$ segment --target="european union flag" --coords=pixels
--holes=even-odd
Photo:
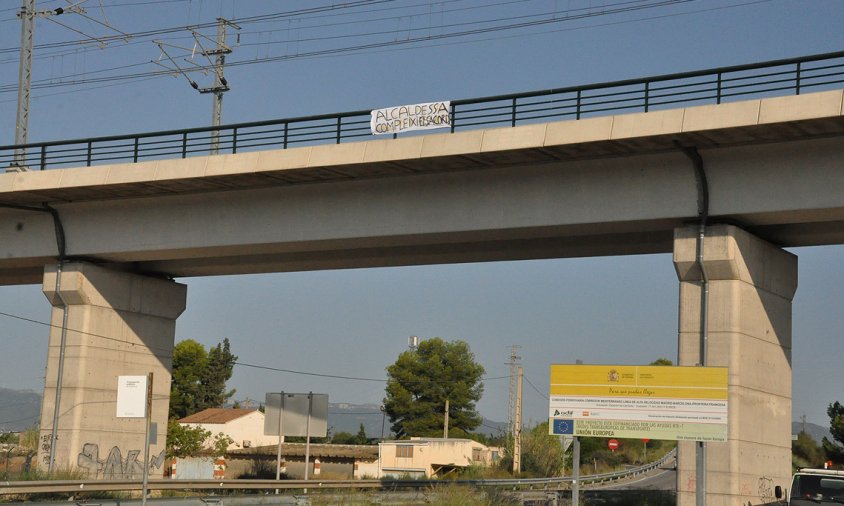
[[[574,428],[574,420],[558,419],[553,419],[553,434],[560,435],[573,434]]]

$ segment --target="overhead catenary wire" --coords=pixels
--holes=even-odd
[[[585,18],[601,16],[634,10],[648,9],[672,4],[692,2],[697,0],[632,0],[618,4],[612,4],[593,6],[594,9],[600,9],[614,5],[614,8],[607,10],[590,11],[580,14],[572,15],[568,12],[575,12],[583,9],[575,9],[565,12],[567,16],[556,18],[556,12],[546,12],[534,14],[503,17],[485,20],[473,20],[465,22],[439,26],[436,28],[479,25],[504,21],[522,19],[530,17],[545,17],[550,19],[540,20],[542,23],[571,21]],[[250,44],[248,43],[241,45],[263,45],[296,42],[314,42],[332,40],[337,38],[360,37],[375,35],[393,35],[410,31],[431,30],[431,26],[417,28],[405,28],[374,32],[368,32],[339,35],[332,34],[320,37]],[[200,25],[184,26],[144,32],[128,33],[126,37],[134,38],[145,37],[152,37],[163,34],[189,31],[216,26],[216,23],[205,23]],[[72,41],[72,42],[36,45],[34,49],[39,50],[59,44],[76,47],[85,41]],[[7,52],[17,52],[17,48],[0,48],[0,54]],[[313,28],[326,28],[319,25],[297,27],[297,30]],[[242,18],[231,21],[241,24],[250,23]],[[102,37],[103,42],[109,42],[114,37]],[[511,29],[509,25],[494,27],[500,29]],[[369,23],[374,20],[360,20],[359,23]],[[450,36],[462,35],[461,32],[445,35]],[[396,18],[382,18],[375,21]],[[182,37],[187,40],[191,37]]]
[[[416,50],[434,47],[461,45],[484,42],[492,40],[501,40],[554,33],[620,25],[622,24],[696,14],[757,4],[768,3],[773,0],[751,0],[731,5],[694,10],[693,11],[643,17],[632,20],[621,21],[551,30],[526,34],[519,34],[502,37],[492,37],[462,41],[451,41],[442,43],[428,44],[424,46],[375,48],[353,52],[353,54],[375,54],[399,51]],[[36,98],[82,92],[108,87],[121,85],[124,81],[129,80],[136,82],[147,81],[173,75],[165,70],[160,72],[113,77],[108,80],[114,84],[94,86],[85,86],[85,85],[90,83],[77,81],[69,82],[57,82],[50,81],[53,87],[84,86],[85,87],[62,92],[39,94]],[[334,57],[342,56],[341,52],[330,54],[299,54],[288,57],[289,60]],[[0,86],[0,93],[13,91],[13,88]],[[146,65],[146,63],[130,64],[130,66],[139,66]],[[14,101],[12,100],[0,100],[0,103]],[[251,63],[263,63],[263,61],[255,61]],[[196,71],[208,70],[200,68]]]
[[[409,37],[405,39],[383,41],[297,52],[293,54],[278,55],[244,60],[234,60],[227,62],[226,67],[242,66],[343,54],[364,52],[388,47],[412,45],[446,39],[465,37],[488,33],[520,29],[552,23],[560,23],[589,17],[602,16],[635,10],[647,9],[681,3],[691,2],[696,0],[658,0],[638,5],[624,5],[617,8],[585,13],[580,15],[536,20],[463,30],[441,34],[430,34],[419,37]],[[159,77],[173,74],[169,71],[152,71],[63,81],[64,77],[36,81],[33,85],[33,89],[41,89],[65,86],[80,86],[88,84],[116,81],[123,81],[149,77]],[[0,86],[0,93],[13,91],[13,86]],[[210,71],[211,65],[197,66],[196,71]],[[499,18],[499,20],[515,19],[521,16],[506,18]],[[474,21],[467,24],[474,25],[485,22]],[[100,73],[109,71],[109,69],[102,69],[94,72]],[[139,66],[144,65],[139,63],[131,66]]]
[[[356,0],[340,4],[318,7],[314,7],[239,18],[231,21],[243,24],[282,19],[288,17],[293,17],[309,13],[332,11],[354,8],[358,6],[392,2],[396,0]],[[102,37],[103,42],[120,41],[127,37],[132,38],[146,38],[192,30],[216,27],[216,21],[202,23],[124,33]],[[89,41],[86,39],[37,44],[33,47],[37,50],[65,47],[71,47],[83,45]],[[19,51],[17,47],[0,48],[0,54]]]

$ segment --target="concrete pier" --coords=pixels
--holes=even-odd
[[[791,471],[791,395],[792,301],[797,285],[797,257],[734,226],[719,225],[707,227],[703,247],[704,269],[709,280],[708,333],[708,365],[729,367],[729,440],[725,443],[707,443],[706,484],[708,506],[755,504],[774,500],[774,485],[789,483]],[[701,273],[696,260],[699,227],[694,226],[675,230],[674,263],[680,282],[679,313],[679,365],[696,365],[701,363]],[[695,442],[684,442],[679,445],[677,484],[678,505],[695,505],[696,484]]]
[[[145,419],[116,418],[117,376],[154,374],[153,389],[152,422],[157,425],[157,438],[150,448],[150,475],[160,477],[162,473],[170,391],[171,365],[175,334],[175,320],[185,310],[187,286],[167,280],[108,270],[91,264],[74,262],[62,265],[60,280],[57,265],[46,266],[42,289],[52,305],[50,340],[42,411],[38,461],[39,469],[46,470],[49,465],[58,372],[62,354],[61,345],[65,307],[67,312],[62,376],[53,470],[81,470],[91,478],[116,479],[136,479],[143,475]]]

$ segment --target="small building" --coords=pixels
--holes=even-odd
[[[231,438],[234,442],[226,449],[231,450],[278,444],[278,436],[264,436],[264,413],[257,410],[243,409],[210,408],[183,418],[177,422],[183,426],[200,427],[211,432],[212,437],[220,433]],[[212,441],[208,441],[209,448]]]
[[[385,441],[379,444],[379,477],[442,477],[456,470],[466,468],[472,465],[488,466],[498,459],[498,448],[491,448],[470,439],[448,438],[421,438],[413,437],[408,440]]]
[[[310,444],[309,477],[319,476],[323,479],[339,479],[343,480],[369,478],[376,478],[378,467],[378,446],[372,445]],[[226,460],[226,478],[239,478],[240,477],[274,479],[278,453],[277,445],[263,447],[238,450],[228,452]],[[280,471],[286,478],[299,479],[304,478],[306,446],[304,443],[283,443],[281,451],[281,466]]]

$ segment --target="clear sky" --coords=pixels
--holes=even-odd
[[[87,0],[85,15],[70,13],[37,22],[30,142],[210,125],[211,99],[194,91],[183,76],[154,76],[161,51],[151,40],[164,40],[168,52],[183,66],[195,42],[186,26],[196,24],[202,45],[215,38],[214,18],[223,16],[241,25],[239,46],[231,27],[228,34],[233,49],[225,75],[232,89],[224,97],[223,122],[228,123],[328,113],[610,81],[842,50],[844,2],[837,0],[634,0],[440,0],[355,1]],[[676,360],[678,283],[669,254],[179,279],[188,285],[188,307],[177,323],[177,340],[192,338],[210,346],[228,337],[241,362],[302,372],[348,376],[375,380],[344,380],[236,366],[230,385],[238,390],[237,398],[263,399],[265,391],[311,391],[329,394],[330,401],[381,404],[386,369],[405,348],[410,335],[466,340],[489,376],[479,410],[488,418],[506,422],[508,398],[507,363],[511,345],[518,344],[525,372],[524,419],[538,421],[547,417],[548,365],[569,362],[645,364],[661,356]],[[844,311],[844,246],[793,249],[801,264],[793,320],[794,420],[805,414],[808,421],[828,427],[827,404],[844,400]],[[37,285],[0,287],[0,311],[34,321],[0,316],[0,387],[42,390],[50,307]],[[17,0],[0,1],[0,144],[13,144],[20,35]],[[64,1],[38,1],[39,10],[68,4]],[[211,86],[211,76],[190,75],[201,86]],[[121,33],[128,34],[123,41],[104,38]]]

